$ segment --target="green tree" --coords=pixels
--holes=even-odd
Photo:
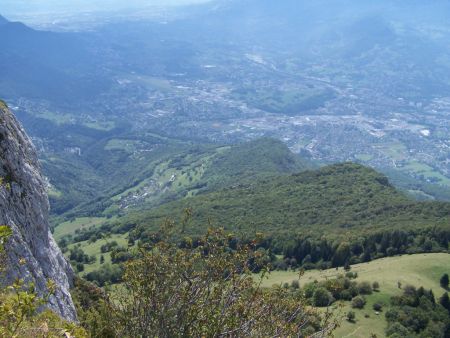
[[[300,285],[299,280],[293,280],[291,283],[291,287],[294,289],[299,289],[300,287]]]
[[[76,263],[76,268],[77,272],[83,272],[84,270],[84,264],[82,263]]]
[[[346,316],[348,321],[350,322],[354,322],[356,317],[355,312],[353,311],[349,311]]]
[[[449,285],[449,276],[446,272],[440,279],[440,283],[441,287],[446,288],[444,289],[448,289]]]
[[[359,293],[363,295],[367,295],[372,294],[372,287],[369,282],[363,282],[365,281],[358,283],[358,289]]]
[[[378,303],[374,303],[373,305],[373,309],[378,312],[382,311],[382,304]]]
[[[350,247],[349,243],[345,242],[342,242],[337,248],[332,260],[333,267],[343,266],[347,262],[350,257]]]
[[[334,300],[334,299],[331,294],[327,289],[323,287],[318,287],[315,291],[313,295],[313,304],[318,307],[323,307],[331,305],[331,304]]]
[[[380,286],[378,282],[376,281],[375,280],[372,284],[372,287],[373,291],[379,291]]]
[[[344,269],[347,273],[348,272],[351,270],[351,265],[350,265],[348,260],[345,262]]]
[[[365,307],[366,302],[365,298],[361,296],[356,296],[358,297],[353,298],[352,303],[352,307],[354,308],[361,309]]]
[[[410,336],[410,331],[405,327],[399,323],[398,322],[392,323],[394,324],[389,325],[386,331],[386,336],[389,337],[395,338],[406,337]]]
[[[450,314],[450,300],[449,296],[447,292],[445,292],[439,300],[439,302]]]

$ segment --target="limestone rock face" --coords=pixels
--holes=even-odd
[[[76,320],[76,311],[69,291],[73,278],[73,270],[59,249],[50,231],[48,222],[49,206],[45,181],[41,173],[36,152],[31,141],[13,115],[0,100],[0,225],[9,225],[14,233],[6,245],[8,260],[7,283],[18,277],[28,281],[33,281],[38,292],[43,295],[46,291],[46,286],[49,279],[55,282],[57,286],[56,294],[50,298],[49,307],[64,318],[72,321]]]

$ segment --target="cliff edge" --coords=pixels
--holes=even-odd
[[[36,152],[31,141],[19,123],[3,101],[0,101],[0,225],[9,225],[14,233],[6,245],[8,259],[6,277],[6,282],[10,282],[16,278],[34,282],[38,293],[43,294],[47,291],[46,286],[49,279],[55,282],[57,287],[55,294],[51,297],[48,306],[55,312],[64,318],[72,321],[76,320],[76,311],[69,290],[73,277],[73,270],[59,249],[50,231],[48,222],[49,206],[45,181],[41,173]]]

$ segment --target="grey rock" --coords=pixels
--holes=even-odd
[[[45,181],[41,173],[36,153],[31,141],[17,120],[0,100],[0,176],[1,180],[0,189],[0,225],[7,225],[11,227],[13,234],[6,244],[7,258],[7,270],[5,283],[8,283],[18,278],[34,282],[38,293],[42,295],[47,293],[47,280],[55,281],[57,288],[55,293],[50,299],[48,307],[65,319],[72,321],[76,321],[76,311],[69,291],[73,278],[73,271],[57,245],[50,231],[48,219],[49,213],[49,204]]]

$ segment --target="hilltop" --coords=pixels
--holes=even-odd
[[[187,232],[193,234],[203,231],[207,224],[220,225],[231,231],[262,232],[273,234],[287,233],[346,234],[351,230],[356,237],[359,230],[396,229],[449,224],[450,204],[437,202],[416,202],[410,199],[394,188],[385,176],[372,169],[356,164],[344,163],[296,174],[257,180],[251,183],[201,195],[163,205],[158,208],[144,212],[132,213],[120,222],[156,229],[167,216],[177,219],[185,208],[191,208],[193,212],[193,220]]]
[[[258,177],[300,172],[304,170],[313,168],[315,165],[310,161],[292,153],[286,145],[278,140],[270,138],[264,138],[236,145],[228,149],[216,157],[209,168],[205,171],[204,178],[208,183],[210,187],[226,187],[241,182],[253,181]]]
[[[151,244],[158,238],[156,234],[167,219],[175,221],[174,240],[182,242],[190,236],[194,241],[210,227],[223,227],[235,241],[244,241],[258,233],[263,234],[264,240],[259,244],[276,270],[290,267],[321,268],[321,269],[365,262],[383,257],[408,253],[431,252],[447,252],[450,239],[450,202],[418,202],[409,198],[390,184],[386,176],[372,169],[353,163],[342,163],[293,174],[269,174],[234,183],[226,187],[218,187],[214,190],[201,190],[171,202],[154,205],[144,204],[114,218],[80,218],[63,223],[55,228],[55,236],[74,264],[80,265],[79,272],[93,280],[114,281],[119,271],[117,265],[130,257],[129,249],[136,245]],[[245,154],[244,150],[238,147],[221,149],[222,155],[235,152]],[[267,140],[243,146],[249,150],[257,144],[272,144]],[[186,223],[186,210],[190,210],[190,217]],[[222,162],[221,168],[226,168],[230,163]],[[228,171],[224,170],[221,174],[226,178]],[[101,262],[114,264],[104,266]]]

